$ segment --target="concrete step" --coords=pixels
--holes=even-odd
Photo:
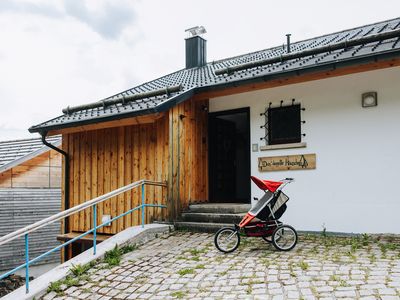
[[[218,223],[214,223],[194,222],[174,222],[174,227],[179,230],[187,230],[193,232],[202,232],[213,233],[217,232],[220,228],[225,227],[232,227],[233,229],[233,224]]]
[[[232,214],[247,213],[251,206],[250,204],[227,203],[205,203],[203,204],[195,204],[189,205],[189,212],[194,213],[213,213]]]
[[[204,213],[196,212],[188,211],[190,212],[182,213],[181,217],[182,221],[186,222],[190,222],[213,223],[228,223],[232,224],[236,223],[237,224],[241,221],[245,214],[246,213],[239,213],[235,214],[229,213]]]

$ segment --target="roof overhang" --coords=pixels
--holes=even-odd
[[[219,84],[197,87],[185,91],[150,109],[143,110],[126,113],[122,113],[86,120],[41,127],[37,126],[29,128],[30,133],[37,132],[52,135],[100,128],[91,125],[106,122],[110,122],[108,127],[124,126],[129,125],[129,122],[121,123],[115,122],[117,121],[129,118],[136,118],[137,120],[132,120],[132,124],[140,123],[140,119],[145,120],[145,116],[152,115],[158,116],[178,104],[191,98],[200,99],[204,99],[247,92],[262,89],[328,78],[398,66],[400,66],[400,50],[393,50],[374,55],[370,55],[333,62],[323,63],[311,66],[288,70],[278,73],[261,76]],[[71,127],[76,129],[71,131]]]

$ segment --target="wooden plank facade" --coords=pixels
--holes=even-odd
[[[188,100],[172,108],[165,114],[153,119],[149,118],[149,123],[88,130],[63,134],[62,147],[69,155],[70,163],[70,207],[74,206],[135,181],[143,179],[168,182],[168,188],[147,186],[145,191],[147,203],[167,204],[168,209],[150,208],[146,209],[146,222],[165,219],[174,217],[191,202],[198,202],[207,200],[208,192],[207,184],[208,180],[207,161],[207,136],[208,100]],[[141,204],[141,192],[139,188],[107,200],[98,206],[98,215],[97,224],[101,223],[103,215],[114,217]],[[70,217],[68,232],[82,232],[93,228],[92,212],[91,208]],[[114,222],[108,227],[103,227],[99,233],[114,234],[126,228],[140,223],[140,212],[138,211]],[[63,198],[65,193],[63,185]]]
[[[61,178],[61,155],[53,149],[20,164],[4,172],[0,173],[0,188],[60,188]]]

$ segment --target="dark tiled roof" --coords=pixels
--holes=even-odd
[[[324,53],[282,62],[239,71],[232,74],[214,75],[216,70],[280,56],[286,53],[286,49],[280,46],[221,60],[212,62],[202,67],[189,69],[183,69],[173,73],[135,87],[110,97],[106,99],[113,99],[134,94],[146,92],[177,85],[182,85],[182,90],[176,93],[137,100],[124,104],[118,104],[75,112],[68,115],[66,114],[30,128],[30,132],[42,131],[73,126],[131,116],[152,113],[165,110],[176,103],[184,100],[191,96],[195,90],[205,90],[228,85],[238,85],[243,82],[259,79],[266,80],[270,78],[295,71],[318,68],[333,63],[355,63],[363,58],[391,54],[399,55],[400,47],[400,37]],[[291,52],[299,52],[337,43],[356,39],[390,31],[400,28],[400,18],[355,28],[302,41],[292,43]]]
[[[24,158],[32,158],[50,149],[46,146],[44,146],[40,138],[35,138],[33,139],[23,139],[19,140],[7,141],[0,142],[0,172],[8,169],[15,165],[16,162],[20,162],[25,161]],[[48,137],[46,140],[50,143],[57,146],[61,144],[61,136],[56,136]]]

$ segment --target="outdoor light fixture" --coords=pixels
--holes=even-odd
[[[362,107],[372,107],[377,106],[377,92],[367,92],[362,94]]]

